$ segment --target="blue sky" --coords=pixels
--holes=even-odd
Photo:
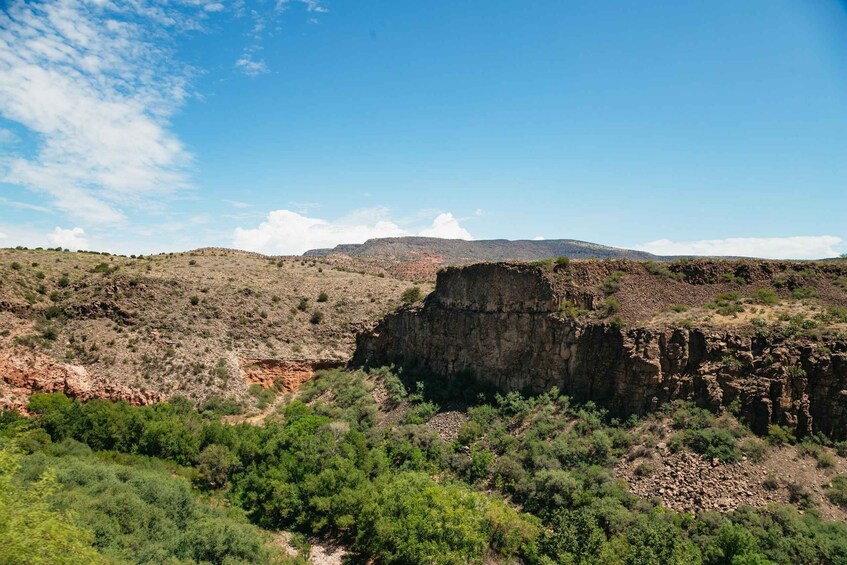
[[[0,246],[39,245],[143,253],[222,245],[282,254],[380,236],[413,234],[468,238],[572,238],[663,253],[736,254],[807,258],[847,253],[847,10],[837,1],[654,2],[470,1],[399,2],[395,1],[55,0],[36,2],[0,2]]]

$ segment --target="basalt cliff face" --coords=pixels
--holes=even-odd
[[[820,431],[835,438],[847,438],[847,343],[842,336],[816,341],[805,338],[777,336],[739,326],[699,327],[629,323],[625,326],[592,316],[572,318],[560,314],[564,302],[596,311],[603,295],[573,281],[604,277],[609,270],[636,278],[642,276],[643,266],[630,265],[567,267],[567,274],[527,264],[482,264],[440,271],[435,291],[420,305],[399,309],[358,337],[354,364],[399,364],[446,375],[468,372],[505,390],[545,391],[555,387],[577,399],[594,401],[619,416],[644,413],[674,399],[690,399],[715,411],[735,403],[754,430],[763,434],[772,423],[787,425],[801,435]],[[679,285],[709,285],[696,265],[668,285],[669,294]],[[780,267],[764,265],[766,272],[782,272]],[[655,292],[663,292],[664,279],[657,280]],[[747,283],[756,286],[757,276],[749,276]],[[598,269],[602,272],[591,274],[586,269]]]

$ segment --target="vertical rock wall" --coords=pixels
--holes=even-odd
[[[847,437],[847,343],[837,341],[826,346],[777,342],[762,338],[698,329],[670,328],[659,330],[637,327],[624,329],[600,322],[579,322],[557,314],[565,296],[548,272],[532,265],[480,264],[462,268],[449,268],[439,273],[436,289],[422,305],[402,309],[388,315],[372,330],[358,336],[355,364],[395,364],[418,368],[445,375],[467,372],[504,390],[546,391],[555,386],[579,400],[592,400],[621,416],[645,413],[672,399],[685,398],[715,410],[737,401],[746,419],[757,432],[763,433],[772,422],[788,425],[802,435],[818,430],[837,438]]]

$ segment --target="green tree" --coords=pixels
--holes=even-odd
[[[0,449],[0,534],[0,563],[11,565],[82,565],[108,563],[93,547],[93,535],[88,531],[74,525],[74,513],[51,511],[48,502],[57,487],[55,476],[51,471],[46,472],[39,481],[25,488],[15,483],[14,476],[19,467],[19,457],[5,449]]]

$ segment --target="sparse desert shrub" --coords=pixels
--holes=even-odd
[[[649,476],[655,474],[656,470],[656,466],[650,461],[642,461],[635,467],[634,472],[635,475],[641,477]]]
[[[780,484],[774,472],[771,469],[768,473],[762,484],[764,488],[768,490],[773,491],[779,488]]]
[[[314,325],[320,324],[323,320],[324,316],[323,312],[317,310],[312,313],[309,322]]]
[[[779,295],[771,288],[759,288],[751,294],[751,298],[755,303],[771,305],[778,304],[780,300]]]
[[[626,274],[620,271],[615,271],[608,276],[603,282],[602,287],[603,292],[608,296],[617,293],[620,289],[622,280],[625,275]]]
[[[327,302],[329,297],[327,293],[328,292],[321,291],[317,298],[317,302]]]
[[[789,493],[789,501],[793,504],[795,504],[802,508],[806,509],[811,508],[814,504],[811,493],[804,485],[795,482],[791,482],[786,485]]]
[[[825,492],[827,497],[833,503],[847,508],[847,475],[840,474],[835,476],[831,479],[830,483]]]
[[[308,298],[301,298],[296,308],[300,311],[303,312],[307,310],[308,308]]]
[[[546,258],[538,260],[532,262],[532,264],[548,271],[554,268],[554,258]]]
[[[715,310],[718,314],[726,316],[733,315],[743,312],[744,308],[741,302],[739,293],[735,292],[727,292],[717,296],[714,301],[706,304],[704,307]]]
[[[112,266],[108,263],[103,262],[98,264],[89,271],[96,274],[108,275],[112,274],[120,268],[117,266]]]
[[[576,319],[581,316],[587,313],[587,311],[582,309],[577,308],[575,304],[569,300],[563,300],[560,306],[559,310],[559,314],[565,318]]]
[[[791,291],[791,297],[795,299],[803,299],[814,298],[818,297],[818,293],[814,289],[807,287],[800,287]]]
[[[255,398],[257,408],[261,410],[265,409],[275,398],[275,394],[273,390],[265,388],[258,384],[251,384],[248,390],[251,395]]]
[[[196,306],[199,304],[200,300],[198,296],[194,295],[195,296],[191,296],[189,301],[191,305]]]
[[[679,281],[684,280],[684,274],[670,270],[667,265],[661,264],[654,261],[646,261],[644,266],[648,273],[655,276],[660,276]]]
[[[789,427],[776,424],[769,427],[767,437],[767,441],[773,445],[781,446],[780,445],[792,444],[797,440]]]
[[[677,313],[682,313],[688,311],[688,306],[681,304],[675,304],[671,306],[671,310]]]
[[[406,289],[401,295],[401,301],[406,304],[411,304],[417,302],[421,300],[423,296],[420,287],[416,286],[413,286]]]
[[[616,313],[621,309],[621,305],[618,299],[612,296],[610,296],[605,299],[603,303],[604,309],[604,313],[606,316],[610,316]]]
[[[767,450],[767,444],[761,439],[749,437],[744,439],[739,443],[739,447],[742,453],[754,462],[759,463],[763,460]]]
[[[561,267],[566,267],[568,266],[570,261],[569,257],[565,256],[561,256],[557,258],[556,258],[555,262],[556,266]]]
[[[463,445],[469,445],[478,439],[483,435],[484,431],[481,425],[477,421],[471,420],[464,423],[459,429],[457,441]]]

